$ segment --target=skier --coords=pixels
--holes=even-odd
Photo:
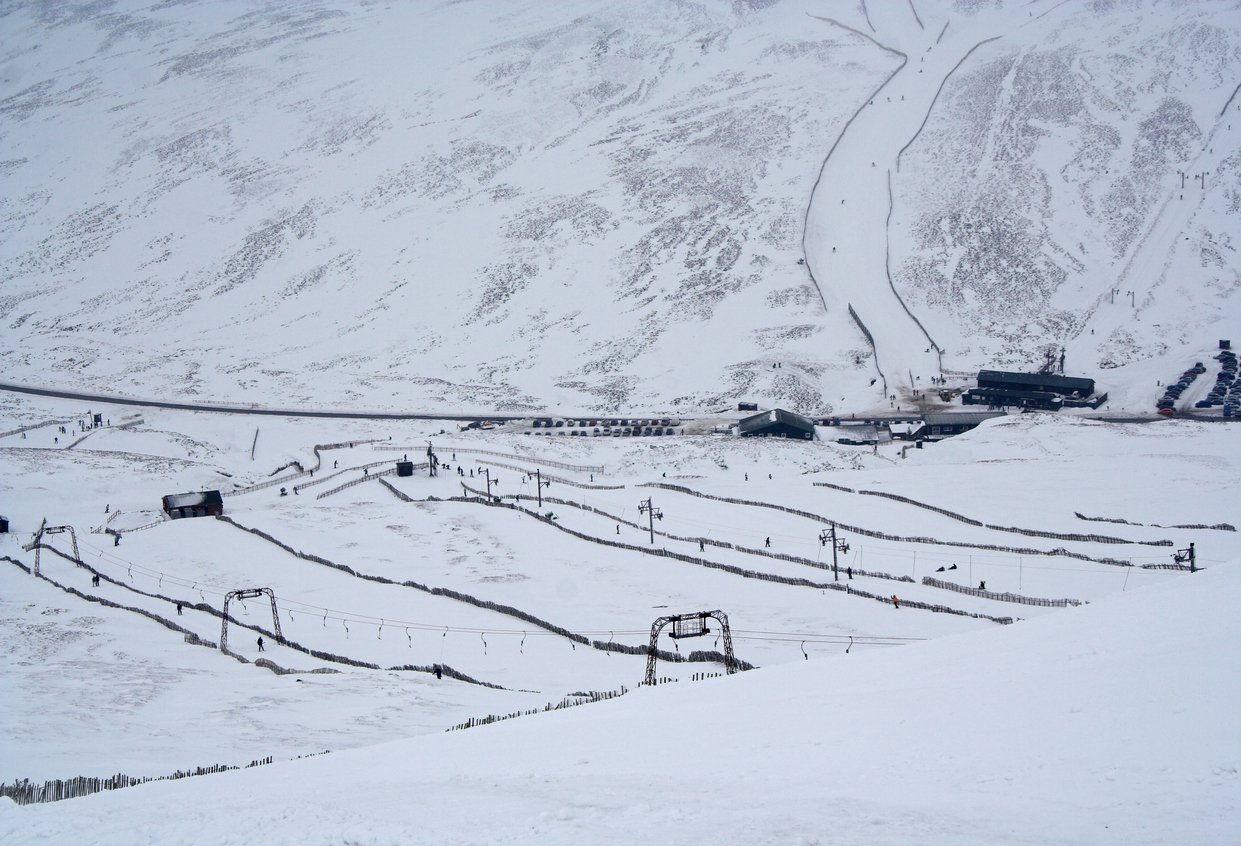
[[[442,671],[441,666],[437,664],[434,668],[434,672],[437,679],[442,679]]]
[[[119,546],[119,541],[120,543],[121,536],[118,531],[114,536],[114,547]]]
[[[853,576],[853,574],[851,566],[847,568],[847,574],[849,579],[852,580]]]
[[[181,616],[183,607],[182,603],[178,602],[176,605],[177,616]]]
[[[700,540],[700,553],[705,551],[705,542],[702,540]]]
[[[258,652],[265,652],[263,637],[260,635],[257,639]]]
[[[338,465],[338,460],[334,460],[333,469],[337,469]]]
[[[97,574],[95,574],[92,579],[92,585],[95,587],[99,587],[100,583],[100,576]]]
[[[616,534],[619,535],[620,533],[620,526],[621,525],[617,524],[616,529]]]
[[[765,541],[765,548],[770,548],[771,544],[770,537],[767,537]]]
[[[986,590],[986,585],[985,580],[980,580],[979,588],[977,589],[982,590]]]
[[[897,595],[893,594],[891,598],[894,609],[899,609],[899,601]]]

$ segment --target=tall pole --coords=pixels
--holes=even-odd
[[[541,490],[542,492],[541,471],[542,470],[536,469],[536,487],[538,499],[538,506],[541,510],[542,505]]]
[[[831,540],[833,553],[833,569],[834,581],[839,581],[838,570],[838,560],[837,556],[838,548],[836,532],[836,525],[833,521],[831,524]]]
[[[653,528],[653,521],[656,517],[662,520],[662,511],[653,507],[651,498],[649,498],[639,503],[639,512],[648,514],[648,518],[650,537],[650,542],[653,546],[655,542]]]

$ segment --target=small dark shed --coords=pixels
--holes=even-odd
[[[413,462],[407,461],[400,461],[396,462],[397,477],[409,477],[413,475]]]
[[[170,495],[162,497],[163,509],[171,519],[208,516],[217,516],[223,513],[222,496],[218,490],[205,491]]]
[[[9,532],[9,521],[7,517],[0,516],[0,534],[7,533]]]
[[[738,434],[743,437],[778,437],[814,440],[814,422],[808,418],[782,409],[774,409],[744,418],[738,424]]]
[[[1091,397],[1095,390],[1095,384],[1093,379],[1061,376],[1053,374],[1033,374],[988,370],[980,370],[978,374],[978,388],[989,389],[1040,392],[1083,398]]]

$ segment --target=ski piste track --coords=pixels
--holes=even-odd
[[[849,119],[829,151],[813,186],[804,221],[803,249],[807,270],[825,310],[842,302],[871,347],[885,400],[908,400],[934,376],[944,374],[943,350],[903,300],[892,281],[890,262],[890,230],[893,211],[892,172],[899,173],[902,154],[917,140],[949,78],[983,45],[1003,37],[1002,33],[987,32],[983,21],[970,28],[955,27],[949,36],[949,20],[924,23],[913,1],[872,3],[863,1],[860,9],[873,36],[835,18],[811,16],[858,36],[899,59],[899,63]]]

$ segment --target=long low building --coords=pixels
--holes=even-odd
[[[1035,374],[989,370],[980,370],[978,374],[978,387],[984,389],[1009,390],[1039,392],[1083,399],[1090,397],[1095,391],[1094,379],[1061,376],[1053,374]]]

